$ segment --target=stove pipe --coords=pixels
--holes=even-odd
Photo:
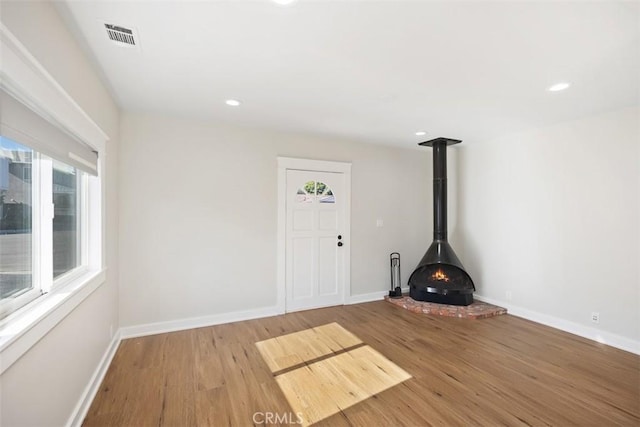
[[[433,147],[433,202],[434,224],[434,241],[441,240],[446,241],[448,237],[447,216],[447,208],[448,204],[447,193],[447,145],[451,145],[462,142],[458,140],[439,138],[437,139],[421,143],[418,145],[429,146]]]
[[[418,144],[422,146],[429,146],[433,148],[433,200],[434,240],[421,260],[409,279],[410,295],[414,300],[456,305],[470,305],[473,301],[473,292],[475,288],[473,282],[447,240],[448,236],[447,219],[447,160],[446,153],[448,145],[459,144],[461,140],[440,137],[429,141]]]

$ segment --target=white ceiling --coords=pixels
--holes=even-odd
[[[237,125],[324,135],[413,148],[417,142],[442,135],[472,142],[637,104],[640,97],[640,2],[529,2],[338,1],[300,1],[284,8],[269,0],[201,2],[173,1],[66,1],[57,7],[79,40],[98,64],[120,107],[128,111],[144,111],[229,122]],[[129,49],[117,46],[107,38],[103,22],[136,28],[141,48]],[[545,89],[558,81],[570,81],[571,88],[554,94]],[[242,100],[241,107],[231,108],[223,102],[229,98]],[[427,132],[427,136],[414,136],[419,129]]]

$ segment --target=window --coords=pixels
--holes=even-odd
[[[66,285],[90,270],[100,270],[100,202],[90,203],[100,198],[100,184],[97,174],[98,156],[90,147],[37,114],[7,93],[0,90],[1,114],[0,121],[0,320],[39,297]]]
[[[302,188],[297,189],[296,200],[297,203],[312,203],[316,198],[319,203],[335,203],[335,197],[332,191],[325,183],[317,181],[307,181]]]
[[[62,283],[64,278],[86,270],[87,259],[83,245],[83,224],[87,222],[86,194],[88,177],[86,173],[74,167],[35,151],[4,136],[0,136],[0,173],[2,186],[0,196],[0,318],[5,316]]]

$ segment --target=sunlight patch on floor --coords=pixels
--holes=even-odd
[[[303,425],[309,425],[326,418],[369,398],[410,378],[409,374],[393,363],[338,324],[333,323],[259,342],[256,345],[292,408],[293,412],[301,414]]]

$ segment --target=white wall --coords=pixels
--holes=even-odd
[[[639,109],[632,108],[513,135],[496,141],[467,143],[459,149],[456,168],[459,182],[457,221],[453,226],[461,255],[477,286],[478,294],[527,310],[568,322],[569,328],[585,331],[588,336],[598,337],[603,331],[640,343],[640,226],[640,160]],[[591,312],[600,312],[600,324],[595,324],[590,321]],[[512,300],[507,300],[507,292],[511,292]]]
[[[66,28],[51,2],[3,2],[1,4],[0,19],[74,99],[110,137],[107,147],[106,188],[106,251],[107,281],[5,372],[0,376],[0,426],[49,426],[66,424],[111,340],[110,327],[118,328],[117,249],[117,171],[119,114],[115,104]]]
[[[124,114],[121,127],[120,198],[120,319],[123,326],[135,325],[270,307],[276,305],[277,156],[283,156],[352,162],[352,241],[347,243],[351,248],[351,295],[387,290],[389,285],[389,254],[394,251],[401,252],[404,282],[425,251],[431,238],[431,165],[429,149],[404,150],[366,144],[236,128],[218,124],[149,115]],[[376,228],[376,218],[385,220],[382,228]]]

